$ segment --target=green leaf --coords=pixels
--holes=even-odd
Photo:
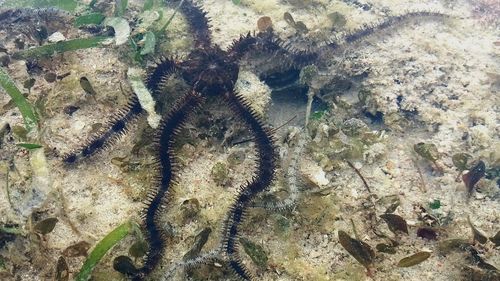
[[[99,13],[89,13],[91,14],[87,14],[77,17],[75,20],[75,27],[78,27],[84,25],[97,25],[101,24],[105,17],[103,14]]]
[[[77,6],[77,0],[7,0],[3,3],[2,8],[30,7],[37,8],[42,8],[55,7],[64,10],[68,11],[73,12]]]
[[[154,53],[155,46],[156,42],[156,40],[155,36],[153,32],[149,31],[150,32],[145,33],[143,40],[144,41],[144,45],[141,50],[140,53],[142,55],[151,54],[149,53]]]
[[[241,2],[241,0],[232,0],[233,3],[237,5],[239,5]]]
[[[13,57],[17,59],[23,59],[50,56],[54,54],[81,49],[96,47],[103,47],[102,43],[110,37],[104,36],[97,36],[95,37],[74,39],[65,41],[61,41],[56,43],[44,45],[39,47],[23,50],[13,54]]]
[[[17,145],[24,148],[29,149],[35,149],[43,147],[43,146],[39,144],[29,143],[18,143]]]
[[[134,227],[134,223],[130,222],[126,222],[113,230],[108,234],[97,244],[84,263],[80,271],[76,276],[74,280],[77,281],[85,281],[89,280],[92,272],[94,268],[106,253],[116,244],[129,234],[133,233]]]
[[[4,70],[4,69],[0,67],[0,85],[7,93],[11,98],[21,113],[25,122],[26,130],[30,131],[32,129],[37,126],[38,119],[34,112],[33,108],[25,98],[9,76]]]
[[[128,3],[128,0],[115,0],[115,16],[120,17],[124,15],[125,14]]]

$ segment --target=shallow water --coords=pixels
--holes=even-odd
[[[214,0],[165,3],[158,1],[0,1],[0,125],[0,279],[5,280],[84,280],[86,269],[93,280],[129,280],[123,272],[153,280],[431,280],[499,280],[500,256],[498,250],[500,182],[499,71],[500,40],[498,36],[500,12],[496,1],[342,1]],[[92,267],[87,262],[105,236],[121,225],[126,234]],[[132,257],[128,267],[122,256]],[[10,79],[20,93],[8,85]]]

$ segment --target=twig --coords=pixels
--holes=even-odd
[[[354,235],[356,239],[360,240],[360,236],[359,238],[358,233],[353,219],[351,218],[350,220],[352,227]]]
[[[358,169],[349,161],[344,159],[344,160],[356,173],[361,179],[363,182],[363,183],[368,191],[370,194],[371,192],[371,191],[369,187],[369,186],[364,178]]]

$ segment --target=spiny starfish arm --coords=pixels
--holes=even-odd
[[[257,168],[256,175],[246,184],[241,186],[227,215],[223,228],[223,241],[225,254],[229,260],[228,264],[235,274],[242,280],[249,280],[253,279],[250,273],[243,264],[239,258],[238,240],[239,236],[239,227],[245,216],[245,213],[251,202],[259,193],[269,188],[275,177],[276,161],[278,157],[271,132],[264,124],[257,113],[251,108],[249,103],[240,96],[233,93],[226,93],[224,98],[234,113],[252,132],[257,150]]]
[[[156,140],[158,150],[157,161],[157,171],[159,175],[157,179],[157,186],[149,190],[147,198],[147,205],[142,214],[143,224],[149,244],[149,249],[142,268],[139,269],[133,280],[142,280],[151,272],[156,268],[165,250],[165,235],[162,229],[159,225],[158,216],[168,202],[168,198],[172,193],[172,187],[175,183],[176,167],[175,158],[172,151],[172,145],[175,138],[187,120],[189,116],[195,109],[199,107],[204,100],[199,93],[192,91],[184,96],[163,119]]]

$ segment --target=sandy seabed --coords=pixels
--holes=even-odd
[[[489,170],[500,165],[499,89],[500,85],[500,43],[498,22],[486,12],[476,12],[489,1],[281,1],[244,0],[238,5],[226,0],[199,1],[211,19],[213,42],[226,49],[240,34],[256,31],[259,17],[270,16],[276,34],[284,40],[295,40],[297,31],[284,20],[283,14],[288,11],[295,20],[304,22],[310,31],[301,40],[320,41],[337,32],[353,29],[408,10],[433,10],[452,15],[445,19],[417,19],[404,22],[337,51],[320,71],[324,77],[349,77],[352,86],[342,91],[323,94],[330,111],[311,123],[311,128],[302,137],[307,140],[296,167],[286,167],[288,157],[295,152],[281,136],[289,132],[286,127],[277,134],[284,165],[278,172],[280,179],[273,190],[288,189],[281,178],[287,169],[297,169],[299,177],[298,198],[294,210],[282,212],[251,209],[241,235],[261,246],[268,258],[266,266],[260,268],[242,251],[242,258],[259,280],[474,280],[464,276],[465,267],[478,265],[470,261],[467,252],[458,250],[445,253],[438,248],[441,242],[455,237],[472,241],[472,231],[467,218],[490,238],[500,231],[500,190],[496,178],[479,180],[470,199],[451,157],[458,153],[469,153],[472,160],[483,160]],[[13,60],[5,69],[21,89],[26,79],[36,78],[28,98],[32,102],[45,96],[45,112],[40,132],[46,157],[18,148],[13,132],[4,133],[0,148],[0,225],[19,224],[24,234],[0,246],[0,256],[5,265],[0,271],[1,280],[53,280],[57,261],[67,247],[84,240],[92,247],[110,231],[127,220],[138,221],[146,191],[155,176],[151,167],[152,151],[132,152],[150,129],[144,118],[140,119],[122,139],[110,149],[73,167],[65,167],[52,151],[67,152],[87,138],[98,123],[105,123],[127,100],[119,85],[129,91],[126,78],[127,67],[120,55],[123,50],[111,47],[70,52],[42,62],[42,72],[28,75],[25,62]],[[165,269],[180,259],[192,246],[195,237],[203,228],[210,227],[212,232],[202,252],[217,248],[220,242],[220,227],[238,186],[251,178],[255,159],[253,145],[231,146],[212,136],[204,140],[180,140],[178,149],[182,164],[176,191],[163,220],[170,222],[174,233],[162,263]],[[337,154],[331,150],[345,134],[331,132],[351,118],[361,119],[379,138],[362,146],[361,154],[350,160],[365,178],[371,189],[369,193],[355,171],[339,159],[331,159]],[[267,109],[273,106],[269,89],[258,77],[262,71],[253,62],[259,58],[248,56],[240,71],[238,89],[275,128],[285,117],[270,118]],[[359,239],[373,247],[390,240],[374,233],[382,233],[398,243],[394,255],[376,251],[371,276],[338,242],[339,229],[354,237],[353,223]],[[168,42],[162,48],[169,54],[185,55],[190,49],[190,36],[182,16],[177,16],[167,31]],[[94,272],[94,280],[126,280],[110,266],[114,257],[126,254],[133,238],[129,237],[108,254]],[[400,204],[394,212],[406,220],[410,234],[393,234],[379,217],[396,200]],[[15,107],[9,106],[9,96],[0,92],[0,128],[22,126],[22,119]],[[209,106],[211,126],[239,132],[240,126],[218,104]],[[474,247],[485,261],[500,268],[499,249],[490,241],[482,245],[475,241]],[[49,216],[59,218],[54,230],[41,239],[32,234],[33,224]],[[413,145],[422,142],[437,146],[440,159],[432,163],[415,154]],[[428,259],[412,267],[397,267],[400,259],[422,251],[432,252]],[[77,83],[81,76],[87,76],[99,94],[91,100]],[[417,237],[417,229],[429,225],[429,217],[438,235],[436,241]],[[71,277],[79,270],[85,257],[66,257]],[[197,199],[200,209],[193,218],[185,219],[186,202]],[[217,164],[227,167],[227,177],[222,185],[212,171]],[[66,78],[49,84],[43,77],[49,71],[59,74],[71,72]],[[130,1],[127,17],[135,16],[142,6],[141,1]],[[347,19],[343,26],[337,27],[328,15],[338,12]],[[383,124],[374,124],[362,111],[383,114]],[[79,32],[67,27],[61,32],[68,38],[77,37]],[[42,199],[33,206],[28,202],[34,193],[41,194]],[[295,126],[302,124],[305,107],[302,103]],[[71,116],[63,112],[71,104],[80,108]],[[368,101],[360,105],[360,91],[369,91]],[[187,128],[189,137],[198,134],[193,121]],[[281,111],[298,110],[285,102]],[[440,201],[440,208],[431,209],[429,203]],[[180,270],[173,279],[186,280]],[[6,40],[5,48],[13,48],[11,41]],[[10,202],[6,193],[7,171]],[[0,38],[8,36],[0,29]]]

